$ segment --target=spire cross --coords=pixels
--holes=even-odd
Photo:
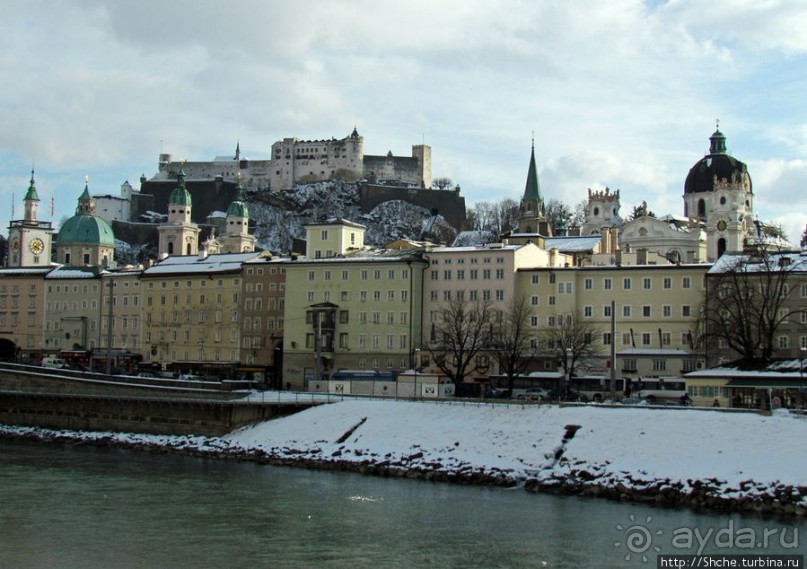
[[[719,124],[720,120],[718,117],[716,120],[716,130],[719,130]]]

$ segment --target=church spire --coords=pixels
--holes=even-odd
[[[540,187],[535,159],[534,146],[534,137],[533,135],[531,150],[531,154],[524,194],[521,203],[521,210],[537,212],[543,207],[543,200],[540,191]]]

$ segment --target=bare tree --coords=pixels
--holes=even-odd
[[[565,376],[571,380],[582,363],[598,353],[592,340],[599,335],[599,329],[592,323],[582,318],[577,313],[559,313],[550,317],[549,325],[541,329],[538,334],[543,350],[549,355],[557,360],[563,369]]]
[[[526,370],[535,351],[531,347],[530,326],[531,309],[525,297],[521,295],[513,298],[508,302],[502,315],[492,326],[492,331],[490,349],[493,358],[502,374],[506,375],[509,391],[512,395],[515,377]]]
[[[451,300],[441,304],[436,312],[437,317],[431,328],[428,349],[435,365],[452,380],[458,392],[467,375],[476,370],[479,365],[477,359],[490,344],[491,323],[493,312],[490,301],[469,301],[455,295]]]
[[[444,190],[452,188],[453,183],[452,179],[448,177],[439,177],[432,180],[432,189]]]
[[[519,211],[519,205],[514,199],[504,198],[496,206],[496,211],[494,231],[498,238],[504,233],[518,227]]]
[[[707,273],[704,302],[700,317],[699,326],[707,351],[727,349],[745,364],[757,362],[768,363],[776,351],[777,331],[793,315],[801,312],[803,308],[795,299],[795,287],[791,286],[794,271],[804,272],[804,268],[797,263],[800,254],[769,246],[758,248],[752,252],[724,254]]]

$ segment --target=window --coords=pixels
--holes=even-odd
[[[663,317],[667,318],[671,317],[671,306],[669,305],[663,305],[662,308],[662,313]]]
[[[686,318],[691,317],[691,306],[689,305],[683,305],[682,308],[682,317]]]
[[[340,323],[346,324],[349,323],[349,311],[345,310],[341,310],[343,311],[340,311]]]
[[[671,334],[668,332],[662,332],[661,336],[662,344],[666,346],[671,344]]]
[[[483,272],[483,279],[489,280],[491,277],[491,270],[489,269],[484,269]]]
[[[642,308],[642,316],[646,318],[650,318],[651,316],[651,306],[649,305],[644,305]]]
[[[789,337],[786,335],[780,335],[777,339],[777,345],[779,349],[787,349],[789,346]]]
[[[433,280],[438,280],[439,276],[439,271],[435,270],[431,270],[433,271],[430,271],[432,281]]]
[[[362,302],[366,302],[367,300],[367,291],[363,290],[361,291],[360,292],[360,301]]]
[[[653,362],[653,370],[656,371],[665,371],[666,369],[666,360],[660,359],[654,359]]]
[[[643,332],[641,335],[641,342],[643,346],[650,346],[651,344],[652,338],[651,333],[647,332]]]
[[[451,270],[444,270],[444,280],[451,280]]]
[[[652,287],[652,279],[648,277],[644,277],[642,282],[642,286],[644,290],[650,290]]]
[[[374,269],[374,280],[380,280],[381,278],[382,271],[380,269],[376,269],[375,271]]]
[[[629,305],[623,305],[622,310],[623,319],[624,318],[630,318],[631,316],[631,306]]]
[[[401,297],[401,301],[404,302],[408,301],[408,290],[402,290],[400,295]]]
[[[531,305],[536,306],[540,305],[539,304],[539,296],[534,295],[532,296],[531,297]]]
[[[663,288],[668,290],[672,288],[672,279],[669,277],[665,277],[663,280]]]
[[[538,275],[532,275],[531,277],[531,281],[533,285],[537,285],[540,284],[540,276]]]
[[[555,304],[555,296],[549,296],[548,303],[550,306],[554,306]]]
[[[324,272],[324,280],[326,281],[330,281],[331,279],[331,271],[327,270],[325,271]]]
[[[483,301],[487,301],[491,300],[491,291],[489,290],[484,290],[483,293]]]
[[[587,277],[584,281],[584,289],[587,290],[592,290],[593,288],[593,279]]]
[[[687,289],[691,288],[691,278],[689,277],[683,277],[682,280],[682,288]]]
[[[622,345],[631,345],[633,344],[632,337],[630,332],[623,332],[622,335]]]
[[[460,280],[464,280],[465,278],[465,271],[463,270],[458,270],[457,273],[457,279]]]
[[[605,278],[603,281],[603,286],[604,290],[611,290],[612,288],[612,279],[610,278]]]
[[[310,281],[314,281],[315,279],[315,271],[308,271],[308,280]]]
[[[623,371],[630,372],[635,372],[637,369],[636,364],[636,360],[634,359],[625,359],[623,365]]]
[[[496,269],[496,279],[504,279],[504,270],[502,269]]]
[[[478,271],[477,269],[474,269],[470,270],[470,279],[472,280],[476,280],[478,277]]]
[[[612,341],[612,337],[610,332],[604,332],[602,336],[602,341],[603,345],[611,345]]]
[[[612,314],[611,307],[610,305],[607,305],[603,307],[603,317],[607,318],[611,318]]]
[[[361,270],[360,275],[360,279],[363,280],[368,280],[368,270],[364,269],[366,270]]]
[[[584,317],[589,318],[593,317],[593,307],[589,305],[588,305],[584,307]]]
[[[631,278],[623,278],[623,289],[626,290],[630,290],[632,285],[632,283]]]
[[[504,290],[498,289],[496,291],[496,300],[499,301],[504,301]]]
[[[451,291],[449,290],[444,290],[443,293],[443,300],[446,301],[450,301],[451,299]]]
[[[536,328],[539,326],[539,317],[537,316],[531,316],[530,319],[530,323],[531,327]]]

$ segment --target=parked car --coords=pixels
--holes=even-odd
[[[550,391],[549,394],[549,398],[553,401],[561,401],[584,402],[588,402],[588,398],[584,393],[569,389],[570,390]]]
[[[177,379],[184,380],[188,380],[199,381],[203,379],[202,377],[197,375],[191,374],[180,374]]]
[[[516,398],[519,400],[536,401],[548,401],[550,396],[550,392],[548,389],[540,388],[528,388],[523,393],[519,393]]]
[[[60,358],[46,357],[42,359],[42,367],[62,369],[68,367],[66,361]]]
[[[154,374],[150,372],[139,372],[136,377],[145,378],[156,378],[155,374]]]

